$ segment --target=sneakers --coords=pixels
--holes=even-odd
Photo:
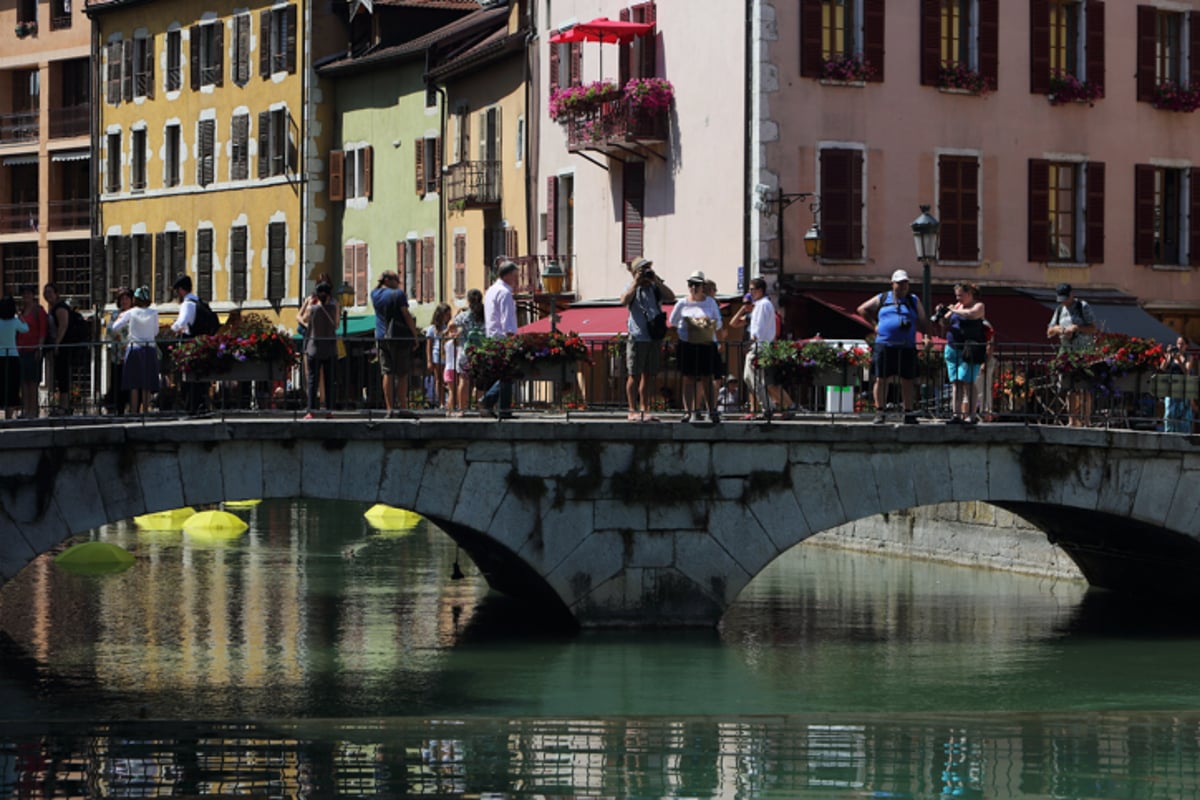
[[[919,424],[919,420],[915,412],[907,411],[909,412],[905,412],[903,422],[906,425],[915,425]]]
[[[315,419],[314,414],[311,412],[304,414],[303,420],[311,420]]]
[[[682,417],[680,421],[682,423],[687,423],[692,421],[693,417],[692,412],[685,412]]]
[[[873,420],[873,424],[880,425],[886,423],[886,417],[883,412],[879,412],[874,416]]]
[[[710,414],[710,418],[713,423],[721,423],[721,415],[718,409],[713,409]]]

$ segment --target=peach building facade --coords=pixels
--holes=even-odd
[[[946,297],[949,283],[966,278],[992,290],[1048,291],[1068,281],[1080,296],[1123,293],[1181,333],[1200,338],[1200,117],[1190,112],[1200,104],[1200,27],[1200,1],[940,0],[884,4],[883,0],[762,1],[753,3],[757,36],[752,94],[757,120],[749,173],[758,177],[751,193],[756,214],[750,228],[753,271],[775,276],[785,293],[823,287],[860,288],[864,295],[885,287],[892,269],[906,267],[920,281],[910,225],[925,203],[942,223],[940,251],[931,269],[935,297]],[[817,260],[805,255],[803,236],[813,223],[821,229],[824,254]]]

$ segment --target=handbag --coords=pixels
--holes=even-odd
[[[696,318],[692,317],[684,317],[688,335],[686,341],[690,344],[705,344],[714,342],[715,338],[716,325],[715,321],[707,317]]]
[[[338,360],[346,358],[347,354],[347,348],[343,338],[339,336],[336,341],[336,356]]]
[[[655,341],[661,341],[666,337],[667,331],[667,315],[660,312],[658,315],[648,320],[648,333],[651,339]]]

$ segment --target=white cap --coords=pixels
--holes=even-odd
[[[907,272],[902,269],[896,269],[891,276],[891,282],[895,283],[902,282],[907,282],[910,280]]]

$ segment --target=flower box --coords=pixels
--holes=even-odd
[[[820,78],[822,82],[828,82],[842,84],[861,85],[875,77],[875,69],[869,62],[857,56],[845,56],[828,59],[822,65]]]
[[[940,68],[938,78],[938,88],[944,91],[957,91],[985,97],[993,88],[990,79],[986,77],[980,72],[973,70],[961,63],[945,64]]]
[[[207,382],[230,381],[253,381],[268,382],[281,381],[287,378],[288,368],[281,362],[250,360],[236,363],[225,372],[200,374],[185,373],[188,381]]]
[[[1194,88],[1188,84],[1166,81],[1155,86],[1151,104],[1156,109],[1190,113],[1200,108],[1200,88]]]
[[[827,386],[851,386],[856,387],[861,384],[862,372],[861,367],[845,365],[841,368],[822,367],[812,370],[812,381],[814,386],[822,387]]]
[[[257,314],[245,314],[238,323],[224,325],[213,335],[201,335],[170,346],[170,364],[194,381],[245,380],[274,380],[279,378],[259,378],[266,368],[276,369],[283,375],[298,359],[291,335],[275,326],[269,319]],[[257,376],[248,378],[229,377],[242,367],[246,367],[246,372]],[[174,336],[168,331],[159,336]]]
[[[1081,81],[1073,75],[1056,71],[1051,77],[1047,97],[1051,105],[1062,105],[1071,103],[1086,104],[1092,107],[1096,100],[1104,97],[1104,86],[1096,81]]]

